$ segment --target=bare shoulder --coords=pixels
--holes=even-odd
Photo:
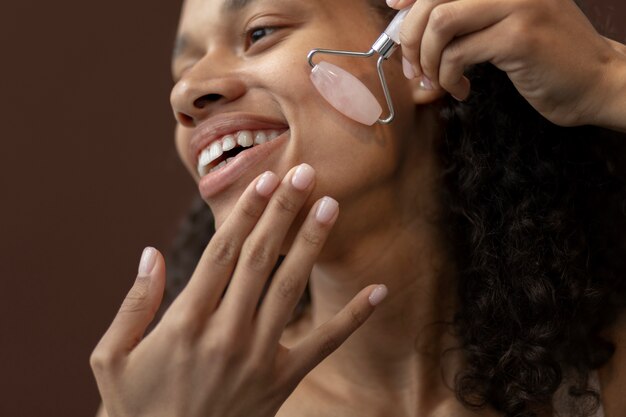
[[[626,396],[623,395],[626,391],[626,312],[623,312],[618,320],[608,333],[608,337],[614,342],[616,349],[615,353],[610,362],[599,371],[599,375],[601,388],[601,394],[605,417],[622,417],[626,416]]]

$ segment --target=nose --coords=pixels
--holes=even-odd
[[[176,84],[172,90],[170,98],[172,108],[177,122],[186,127],[194,127],[214,112],[216,107],[221,107],[236,100],[245,94],[247,87],[241,76],[234,71],[223,68],[220,69],[208,62],[200,61],[186,71],[181,79]]]

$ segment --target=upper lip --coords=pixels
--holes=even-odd
[[[283,121],[264,116],[245,113],[224,113],[208,119],[204,121],[195,128],[190,140],[189,145],[190,158],[194,165],[197,163],[200,153],[210,144],[226,135],[235,133],[244,130],[271,130],[287,129],[290,127]]]

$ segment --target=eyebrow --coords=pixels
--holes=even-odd
[[[221,11],[231,13],[242,10],[247,7],[252,3],[259,0],[225,0],[221,7]],[[180,35],[175,39],[174,46],[172,56],[172,61],[175,61],[178,56],[182,55],[187,48],[189,44],[187,37],[184,35]]]
[[[225,0],[222,6],[222,11],[227,11],[229,12],[238,11],[246,7],[251,3],[258,0]]]

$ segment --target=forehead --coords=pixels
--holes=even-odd
[[[211,15],[219,16],[236,14],[240,12],[255,6],[262,5],[287,6],[298,3],[307,4],[311,6],[320,5],[326,2],[326,0],[240,0],[184,0],[182,11],[184,15],[187,12],[195,12],[201,9],[209,11]]]
[[[274,10],[289,9],[298,4],[308,4],[312,6],[325,2],[325,0],[301,1],[303,0],[185,0],[183,4],[181,16],[179,24],[179,32],[184,31],[188,31],[197,32],[203,29],[217,29],[226,28],[233,23],[234,20],[244,18],[244,14],[250,10],[267,8],[271,6]]]
[[[291,7],[296,6],[305,6],[326,11],[332,14],[340,13],[348,9],[363,8],[364,5],[371,9],[390,10],[386,4],[385,0],[184,0],[183,7],[183,16],[190,13],[194,15],[200,10],[204,10],[206,15],[219,16],[230,15],[234,15],[246,9],[257,6]]]
[[[212,3],[215,3],[219,7],[222,12],[235,12],[245,8],[250,5],[256,2],[259,2],[259,0],[213,0]],[[202,3],[207,3],[206,0]]]

